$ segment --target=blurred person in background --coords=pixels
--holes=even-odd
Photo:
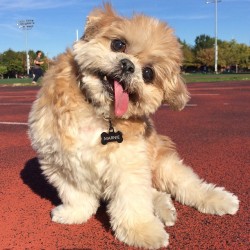
[[[44,60],[43,62],[41,58],[42,54],[42,51],[38,50],[36,53],[36,57],[34,61],[33,73],[34,77],[32,83],[35,84],[36,84],[38,80],[42,75],[43,77],[43,69],[41,67],[42,64],[44,64]]]

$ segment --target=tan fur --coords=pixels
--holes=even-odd
[[[176,219],[176,212],[170,197],[170,194],[180,202],[195,207],[202,212],[222,215],[227,213],[235,215],[239,205],[237,197],[223,189],[202,181],[191,169],[183,164],[176,151],[173,143],[168,137],[157,135],[149,115],[153,113],[165,102],[175,109],[182,109],[189,98],[187,89],[179,74],[182,59],[181,48],[171,29],[166,24],[143,15],[136,15],[129,19],[118,16],[107,3],[103,9],[97,9],[90,13],[82,39],[74,44],[72,49],[59,56],[44,77],[41,89],[29,115],[29,133],[33,148],[37,151],[42,170],[48,181],[57,188],[62,204],[52,210],[52,221],[69,224],[86,222],[97,210],[101,198],[108,202],[108,210],[111,225],[117,238],[129,245],[154,249],[168,245],[168,235],[164,229],[164,225],[172,226]],[[134,72],[124,79],[130,98],[127,112],[121,117],[116,117],[114,113],[114,103],[112,95],[106,90],[100,77],[96,72],[112,73],[116,69],[120,70],[119,66],[122,59],[130,60],[135,68]],[[107,118],[111,119],[115,131],[122,131],[123,143],[111,142],[106,145],[101,144],[101,132],[108,132],[109,126]],[[126,40],[126,52],[113,52],[110,47],[111,41],[118,38]],[[152,66],[155,72],[155,78],[149,83],[145,83],[142,76],[142,69],[148,65]]]

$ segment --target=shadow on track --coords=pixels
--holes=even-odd
[[[33,158],[29,160],[28,160],[25,165],[23,169],[21,170],[20,175],[24,183],[25,184],[36,194],[40,196],[41,198],[49,200],[54,206],[58,206],[62,203],[59,197],[58,197],[56,189],[46,181],[41,169],[37,158]],[[110,228],[109,217],[106,212],[106,206],[107,204],[101,200],[100,205],[100,206],[96,213],[94,217],[99,221],[101,222],[103,226],[106,231],[110,231]]]
[[[37,158],[33,158],[29,160],[28,160],[25,165],[23,169],[20,173],[20,175],[24,183],[25,184],[30,187],[30,188],[33,192],[41,197],[51,201],[52,204],[56,206],[60,204],[61,204],[61,202],[57,194],[57,192],[55,188],[46,181],[45,177],[44,177],[40,168],[40,165]]]

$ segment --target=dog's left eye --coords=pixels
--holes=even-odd
[[[155,75],[154,70],[150,67],[145,67],[144,69],[143,67],[142,74],[143,78],[145,82],[145,83],[149,83],[153,81]]]
[[[111,43],[111,49],[115,52],[125,52],[126,46],[125,42],[119,39],[114,39]]]

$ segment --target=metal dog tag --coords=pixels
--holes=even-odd
[[[101,135],[101,142],[104,146],[105,145],[110,142],[116,142],[121,143],[123,141],[122,132],[119,131],[115,132],[110,119],[109,120],[109,131],[108,133],[104,132]]]

